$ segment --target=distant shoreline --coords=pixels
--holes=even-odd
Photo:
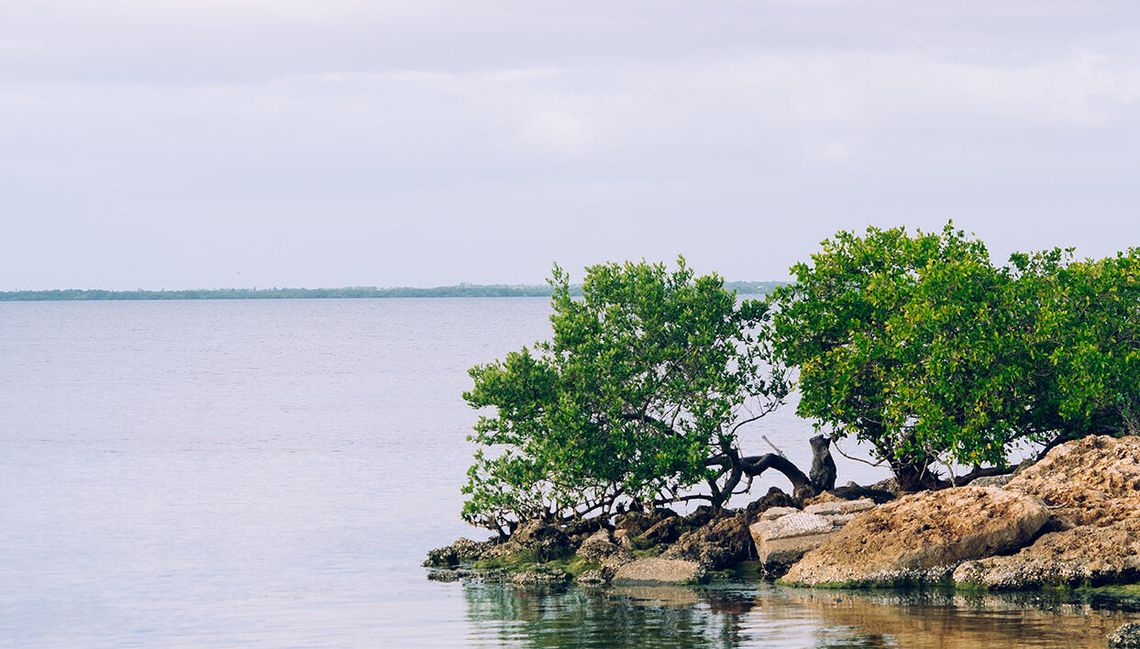
[[[224,289],[154,290],[134,290],[122,291],[95,289],[69,289],[14,291],[0,292],[0,302],[31,301],[121,301],[297,299],[376,298],[458,298],[549,297],[552,293],[551,287],[544,285],[494,285],[460,284],[460,285],[426,288],[403,287],[391,288],[369,287],[320,288]],[[784,283],[773,281],[727,281],[725,287],[742,295],[761,295]],[[580,294],[580,287],[573,287],[572,294]]]

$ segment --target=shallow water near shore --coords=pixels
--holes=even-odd
[[[461,400],[470,364],[489,361],[547,334],[547,299],[404,299],[0,304],[0,647],[458,647],[652,647],[845,647],[1102,646],[1105,630],[1138,616],[1127,601],[949,597],[935,594],[854,594],[802,591],[752,583],[722,583],[699,588],[657,588],[543,593],[496,585],[429,582],[420,564],[427,550],[463,536],[485,536],[458,520],[464,474],[472,450],[464,438],[476,416]],[[746,450],[763,452],[767,438],[806,467],[810,426],[794,417],[789,406],[746,431]],[[840,482],[880,480],[884,471],[838,458]],[[773,475],[753,487],[757,497],[782,479]]]

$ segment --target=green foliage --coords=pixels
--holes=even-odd
[[[1008,392],[1018,379],[1004,361],[1011,352],[1003,337],[1008,325],[1002,302],[1009,276],[993,267],[983,244],[948,226],[940,233],[908,233],[902,228],[883,230],[870,228],[864,237],[843,231],[824,243],[810,264],[800,263],[791,268],[797,282],[773,293],[780,306],[773,320],[775,342],[786,363],[799,368],[800,414],[830,428],[836,437],[854,437],[869,444],[900,473],[916,480],[933,460],[944,455],[961,462],[1000,461],[1010,433],[1002,399],[991,396]]]
[[[936,461],[975,465],[1004,463],[1010,446],[1018,440],[1045,442],[1062,435],[1120,431],[1138,411],[1140,300],[1136,251],[1103,260],[1074,263],[1066,251],[1013,255],[1010,266],[995,267],[983,243],[948,225],[939,234],[870,228],[862,236],[845,231],[826,241],[810,261],[792,267],[796,282],[773,292],[779,307],[772,320],[774,344],[787,366],[798,368],[801,399],[797,411],[839,437],[853,437],[868,443],[908,488],[931,482],[930,465]]]
[[[1026,351],[1031,358],[1032,400],[1026,408],[1023,426],[1033,430],[1062,432],[1067,438],[1094,433],[1140,432],[1140,290],[1140,250],[1133,249],[1105,259],[1072,261],[1071,251],[1054,250],[1033,255],[1017,254],[1010,259],[1018,274],[1018,301],[1034,314]]]
[[[648,263],[607,264],[588,267],[580,298],[573,296],[568,275],[555,266],[552,279],[552,339],[507,355],[505,359],[470,369],[475,386],[463,396],[472,407],[490,411],[479,419],[471,439],[479,445],[465,488],[464,520],[502,531],[521,519],[582,516],[594,512],[608,512],[618,502],[651,505],[677,497],[680,490],[717,477],[705,462],[712,455],[735,449],[736,425],[772,409],[787,392],[780,372],[761,372],[768,349],[756,333],[768,312],[765,302],[741,300],[715,275],[696,276],[681,259],[675,269]]]

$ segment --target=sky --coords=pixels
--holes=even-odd
[[[1140,6],[1135,2],[692,1],[182,0],[23,0],[0,3],[0,289],[430,286],[460,283],[542,283],[554,261],[571,270],[607,260],[687,258],[692,267],[737,279],[781,279],[834,231],[875,225],[938,229],[948,220],[982,238],[999,261],[1012,251],[1076,245],[1079,256],[1103,256],[1140,242]]]

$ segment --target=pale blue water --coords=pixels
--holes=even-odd
[[[753,584],[718,585],[707,589],[641,589],[544,595],[500,587],[428,582],[420,565],[426,550],[463,535],[480,536],[457,518],[470,447],[463,439],[475,416],[461,401],[469,367],[547,335],[547,300],[539,299],[0,303],[0,647],[257,647],[668,646],[709,647],[933,646],[941,631],[915,632],[915,623],[939,618],[947,629],[975,625],[1012,646],[1043,646],[1032,639],[1089,626],[1066,624],[1088,609],[1026,616],[1016,607],[980,607],[970,602],[823,596]],[[811,429],[787,408],[755,428],[748,444],[763,451],[762,433],[802,463]],[[863,465],[840,461],[840,480],[872,481],[881,475]],[[852,602],[886,620],[871,632],[853,621]],[[758,495],[779,478],[755,485]]]

